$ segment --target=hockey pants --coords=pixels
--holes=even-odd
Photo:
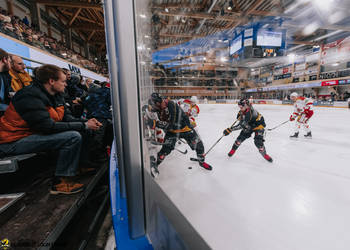
[[[247,130],[242,130],[232,147],[232,149],[237,150],[241,143],[250,137],[251,137],[252,133],[255,133],[254,139],[254,143],[257,148],[258,148],[260,153],[264,154],[266,153],[264,145],[264,129],[260,129],[262,130],[257,130],[255,131],[251,130],[245,131]]]
[[[308,133],[311,132],[308,122],[308,120],[312,117],[313,113],[313,112],[308,114],[302,113],[304,114],[299,115],[295,123],[295,125],[294,132],[297,133],[299,132],[300,128],[303,128],[307,134]]]
[[[198,157],[202,157],[204,153],[204,147],[203,143],[195,130],[192,130],[192,131],[181,133],[174,134],[174,133],[167,132],[164,138],[164,144],[161,149],[158,153],[158,159],[163,158],[174,150],[175,146],[176,143],[179,138],[181,138],[185,139],[187,143],[190,147],[191,149],[196,151]],[[203,160],[204,162],[204,157]]]

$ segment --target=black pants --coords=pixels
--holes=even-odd
[[[164,138],[164,143],[165,143],[161,149],[158,153],[158,156],[162,155],[165,156],[169,154],[174,150],[175,146],[176,143],[179,138],[183,138],[187,142],[191,149],[196,151],[197,155],[198,156],[202,156],[204,153],[204,147],[203,143],[198,135],[195,130],[190,131],[182,133],[175,133],[167,132]]]
[[[250,137],[252,137],[251,136],[253,132],[255,134],[254,139],[254,143],[259,150],[264,149],[264,129],[260,129],[262,130],[254,130],[256,131],[250,130],[242,130],[232,147],[232,149],[237,150],[241,143]]]

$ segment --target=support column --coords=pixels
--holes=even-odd
[[[7,6],[7,10],[10,15],[14,15],[13,6],[13,1],[11,0],[7,0],[6,2]]]
[[[31,17],[32,25],[33,26],[39,30],[43,30],[41,28],[41,22],[40,9],[39,4],[34,1],[36,0],[31,0],[30,9],[30,13]]]
[[[85,57],[89,59],[90,55],[89,50],[89,44],[87,43],[85,43],[84,46]]]
[[[72,49],[72,29],[70,28],[69,27],[66,31],[66,46],[70,49]]]
[[[48,36],[51,37],[52,37],[52,32],[51,25],[50,21],[47,21]],[[46,7],[45,5],[45,9],[48,16],[50,17],[50,10],[47,5]]]

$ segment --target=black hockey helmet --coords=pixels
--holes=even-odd
[[[239,100],[238,105],[241,106],[246,106],[244,105],[250,106],[250,103],[248,99],[244,98],[243,98]]]
[[[163,99],[158,93],[154,92],[155,93],[152,93],[150,98],[149,99],[148,103],[151,107],[152,106],[153,109],[158,109],[157,105],[155,104],[157,103],[161,103]]]

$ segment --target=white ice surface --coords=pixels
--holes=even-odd
[[[293,133],[292,124],[288,123],[279,128],[267,133],[265,145],[268,153],[274,159],[273,163],[267,162],[258,152],[251,137],[244,142],[233,157],[229,158],[227,154],[240,131],[236,131],[222,139],[219,143],[208,155],[206,159],[213,167],[213,171],[204,170],[196,163],[189,160],[190,156],[196,157],[187,145],[177,145],[181,149],[188,148],[189,153],[184,156],[174,150],[159,167],[160,173],[157,181],[180,210],[213,249],[262,250],[350,250],[350,110],[341,108],[328,108],[316,107],[310,123],[313,136],[312,140],[301,138],[293,141],[288,137]],[[238,111],[237,106],[232,104],[202,104],[197,120],[199,133],[203,140],[206,150],[222,135],[222,131],[233,123]],[[268,105],[253,105],[264,117],[268,128],[273,127],[288,119],[293,110],[292,106]]]

